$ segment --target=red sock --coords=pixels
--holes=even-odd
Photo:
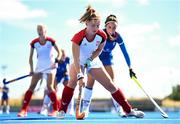
[[[67,86],[65,86],[62,94],[62,98],[60,102],[62,103],[60,103],[60,107],[59,111],[62,110],[65,112],[66,112],[69,104],[72,98],[74,91],[74,89]]]
[[[23,103],[22,110],[26,110],[27,111],[28,106],[30,102],[33,92],[29,90],[27,91],[26,91]]]
[[[131,111],[131,106],[128,102],[126,98],[124,96],[121,90],[119,89],[114,93],[113,92],[112,96],[117,102],[118,103],[122,106],[123,110],[127,113],[130,113]]]
[[[56,111],[58,110],[58,105],[56,92],[53,91],[49,93],[49,96],[52,102],[53,109]]]

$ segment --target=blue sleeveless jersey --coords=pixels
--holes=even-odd
[[[56,74],[56,79],[58,83],[62,80],[63,77],[64,79],[65,80],[69,80],[69,76],[67,75],[65,75],[67,71],[67,66],[70,62],[70,58],[68,57],[66,57],[65,60],[58,63],[58,66]]]

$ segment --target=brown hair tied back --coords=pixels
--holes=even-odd
[[[105,25],[106,25],[110,22],[114,21],[114,22],[118,23],[117,18],[115,15],[112,14],[108,16],[105,21]]]

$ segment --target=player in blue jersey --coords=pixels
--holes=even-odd
[[[9,91],[9,88],[4,84],[5,85],[1,88],[0,88],[2,92],[1,103],[0,110],[0,114],[4,113],[3,112],[3,108],[5,105],[6,113],[9,114],[10,107],[9,106],[9,99],[8,95]]]
[[[120,45],[119,46],[123,54],[127,64],[129,68],[130,76],[130,77],[135,76],[136,76],[131,67],[131,61],[122,38],[118,32],[116,32],[116,30],[118,23],[117,19],[115,15],[109,15],[106,19],[105,24],[105,28],[104,30],[108,38],[107,37],[106,43],[99,57],[104,66],[106,71],[107,71],[113,82],[114,82],[114,71],[112,66],[113,64],[113,56],[112,52],[116,45]],[[82,101],[82,109],[85,113],[86,111],[86,116],[87,116],[89,112],[89,108],[91,100],[92,94],[92,90],[94,83],[95,80],[93,79],[91,75],[88,75],[87,85],[86,86],[84,90],[84,93]],[[112,98],[116,111],[122,116],[126,116],[122,109],[116,101]],[[144,115],[143,111],[142,113],[142,117]]]
[[[68,56],[67,57],[65,52],[62,48],[61,50],[62,54],[60,61],[58,63],[58,67],[56,71],[56,75],[54,89],[56,89],[56,91],[58,90],[57,87],[58,84],[62,82],[64,86],[66,86],[69,80],[69,74],[68,70],[69,70],[68,68],[70,67],[68,67],[70,63],[70,58]],[[45,115],[47,115],[50,104],[50,99],[48,95],[45,95],[44,99],[40,114]],[[74,115],[74,99],[72,99],[71,102],[68,107],[68,112],[70,115]],[[45,91],[45,94],[46,94],[47,91]]]

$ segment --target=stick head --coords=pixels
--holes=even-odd
[[[85,117],[85,112],[81,112],[83,113],[76,113],[76,119],[79,120],[83,120]]]
[[[168,118],[168,115],[165,113],[161,115],[165,118]]]
[[[6,81],[5,77],[3,80],[3,84],[7,84]]]

